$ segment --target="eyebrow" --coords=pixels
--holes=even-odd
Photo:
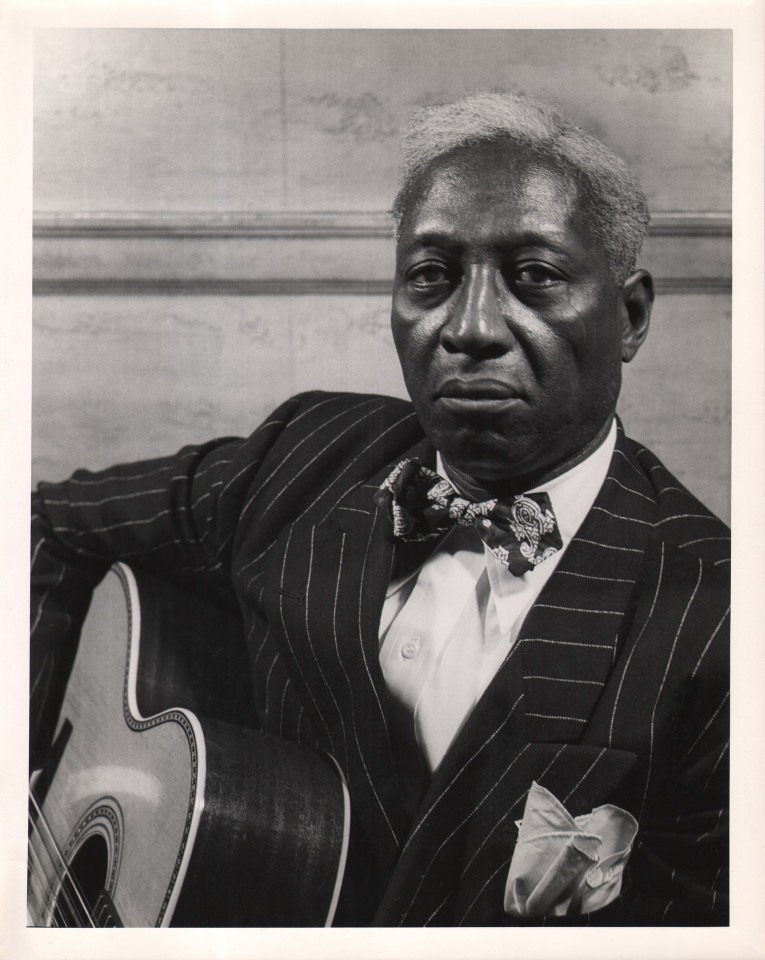
[[[409,241],[402,246],[403,251],[426,247],[436,247],[454,252],[460,252],[468,243],[462,235],[441,229],[426,229],[421,232],[415,232]],[[556,241],[555,236],[551,234],[544,234],[534,231],[527,231],[516,235],[501,234],[494,238],[492,245],[497,246],[530,247],[545,247],[565,256],[570,256],[572,252],[569,245],[564,245]]]

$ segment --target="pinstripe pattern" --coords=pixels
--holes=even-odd
[[[730,614],[730,606],[728,606],[724,612],[720,620],[716,625],[713,631],[703,649],[695,666],[691,675],[691,679],[695,678],[703,660],[710,648],[718,633],[728,621]]]
[[[510,806],[498,817],[470,856],[460,874],[460,880],[463,880],[476,859],[498,829],[513,815],[517,805],[525,794],[517,798],[515,804]],[[458,925],[462,925],[483,891],[495,874],[492,874],[482,885],[475,897],[470,902],[467,909],[459,918]],[[551,761],[542,771],[539,776],[539,782],[544,782],[544,778],[560,755],[566,749],[564,744],[559,749]],[[503,860],[500,866],[504,866],[510,858]]]
[[[489,800],[494,792],[499,789],[504,779],[521,759],[525,751],[531,745],[526,745],[518,755],[512,758],[503,771],[484,795],[468,811],[452,830],[447,834],[433,853],[425,868],[421,871],[418,883],[408,909],[402,914],[399,925],[403,925],[406,921],[408,914],[437,859],[447,845],[465,825],[468,821],[472,819]],[[429,920],[436,914],[432,913]],[[441,904],[435,910],[440,910]]]
[[[449,792],[468,769],[468,768],[502,731],[513,715],[522,698],[521,694],[507,715],[501,721],[497,727],[469,757],[444,789],[430,805],[425,813],[419,818],[418,822],[410,834],[404,849],[404,853],[414,840],[420,830]]]
[[[413,821],[389,739],[389,704],[378,660],[377,628],[385,590],[396,560],[393,539],[371,499],[380,482],[403,456],[433,457],[408,403],[380,397],[312,393],[289,400],[247,440],[229,439],[185,449],[172,457],[91,474],[82,471],[63,484],[42,484],[35,499],[32,558],[32,709],[40,750],[53,726],[56,697],[73,655],[77,631],[92,588],[115,558],[129,557],[135,565],[209,594],[233,590],[241,606],[253,669],[253,698],[263,728],[334,753],[344,771],[352,798],[353,824],[348,879],[338,914],[341,922],[391,924],[517,924],[502,911],[504,887],[526,796],[533,779],[549,788],[575,816],[603,803],[616,803],[637,815],[641,827],[619,900],[582,923],[722,923],[726,917],[727,674],[728,530],[693,498],[650,452],[619,435],[609,474],[598,499],[522,627],[520,637],[433,776]]]
[[[359,736],[359,725],[354,711],[351,718],[354,740],[360,762],[372,793],[385,822],[393,837],[394,842],[398,847],[399,841],[378,793],[362,748]],[[345,541],[343,537],[337,580],[337,587],[333,612],[335,647],[340,665],[344,675],[351,698],[351,702],[354,702],[353,687],[343,664],[343,657],[339,649],[337,619],[337,603],[343,571],[343,558]],[[384,719],[378,693],[370,678],[377,704]],[[365,660],[366,673],[369,678],[369,671]],[[339,717],[340,723],[342,723],[342,716]]]
[[[641,817],[644,810],[650,784],[651,775],[654,771],[653,768],[655,748],[655,726],[656,714],[679,639],[690,608],[697,594],[701,579],[701,566],[699,563],[699,578],[694,586],[693,591],[683,612],[681,620],[673,639],[672,643],[657,692],[653,701],[650,724],[648,767],[640,810]]]
[[[651,606],[648,617],[644,621],[636,642],[635,642],[625,660],[624,666],[619,677],[618,685],[610,719],[608,744],[613,744],[615,719],[625,679],[630,668],[633,655],[638,648],[646,629],[653,619],[659,594],[664,566],[664,549],[662,544],[661,551],[659,574],[655,593],[651,602]]]

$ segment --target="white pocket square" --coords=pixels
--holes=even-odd
[[[522,820],[517,822],[519,835],[509,870],[505,891],[504,908],[507,913],[519,917],[561,916],[592,912],[605,906],[617,897],[621,889],[622,876],[639,824],[629,812],[609,804],[597,807],[590,813],[574,818],[550,791],[533,782],[528,795]]]

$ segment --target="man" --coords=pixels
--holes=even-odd
[[[312,393],[288,400],[247,440],[221,440],[166,458],[40,486],[35,508],[32,680],[36,747],[43,750],[55,714],[55,679],[66,673],[91,590],[116,558],[203,592],[233,591],[242,612],[251,661],[255,704],[262,728],[330,753],[342,768],[352,799],[351,847],[337,920],[344,924],[423,925],[545,923],[718,924],[727,922],[726,878],[728,530],[646,450],[626,438],[615,416],[622,364],[632,360],[648,332],[653,281],[634,265],[649,222],[643,193],[617,156],[548,108],[519,97],[487,95],[419,112],[405,142],[404,180],[395,204],[397,251],[391,327],[413,405],[386,397]]]

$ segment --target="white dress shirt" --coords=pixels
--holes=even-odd
[[[515,576],[493,557],[473,527],[454,525],[419,570],[390,582],[380,622],[380,662],[388,688],[397,704],[398,723],[411,726],[405,739],[418,745],[430,773],[435,770],[453,740],[516,641],[522,622],[591,508],[606,477],[616,440],[615,421],[603,443],[581,463],[543,486],[525,492],[548,492],[556,516],[563,545],[555,554],[521,576]],[[448,477],[439,454],[437,472]]]

